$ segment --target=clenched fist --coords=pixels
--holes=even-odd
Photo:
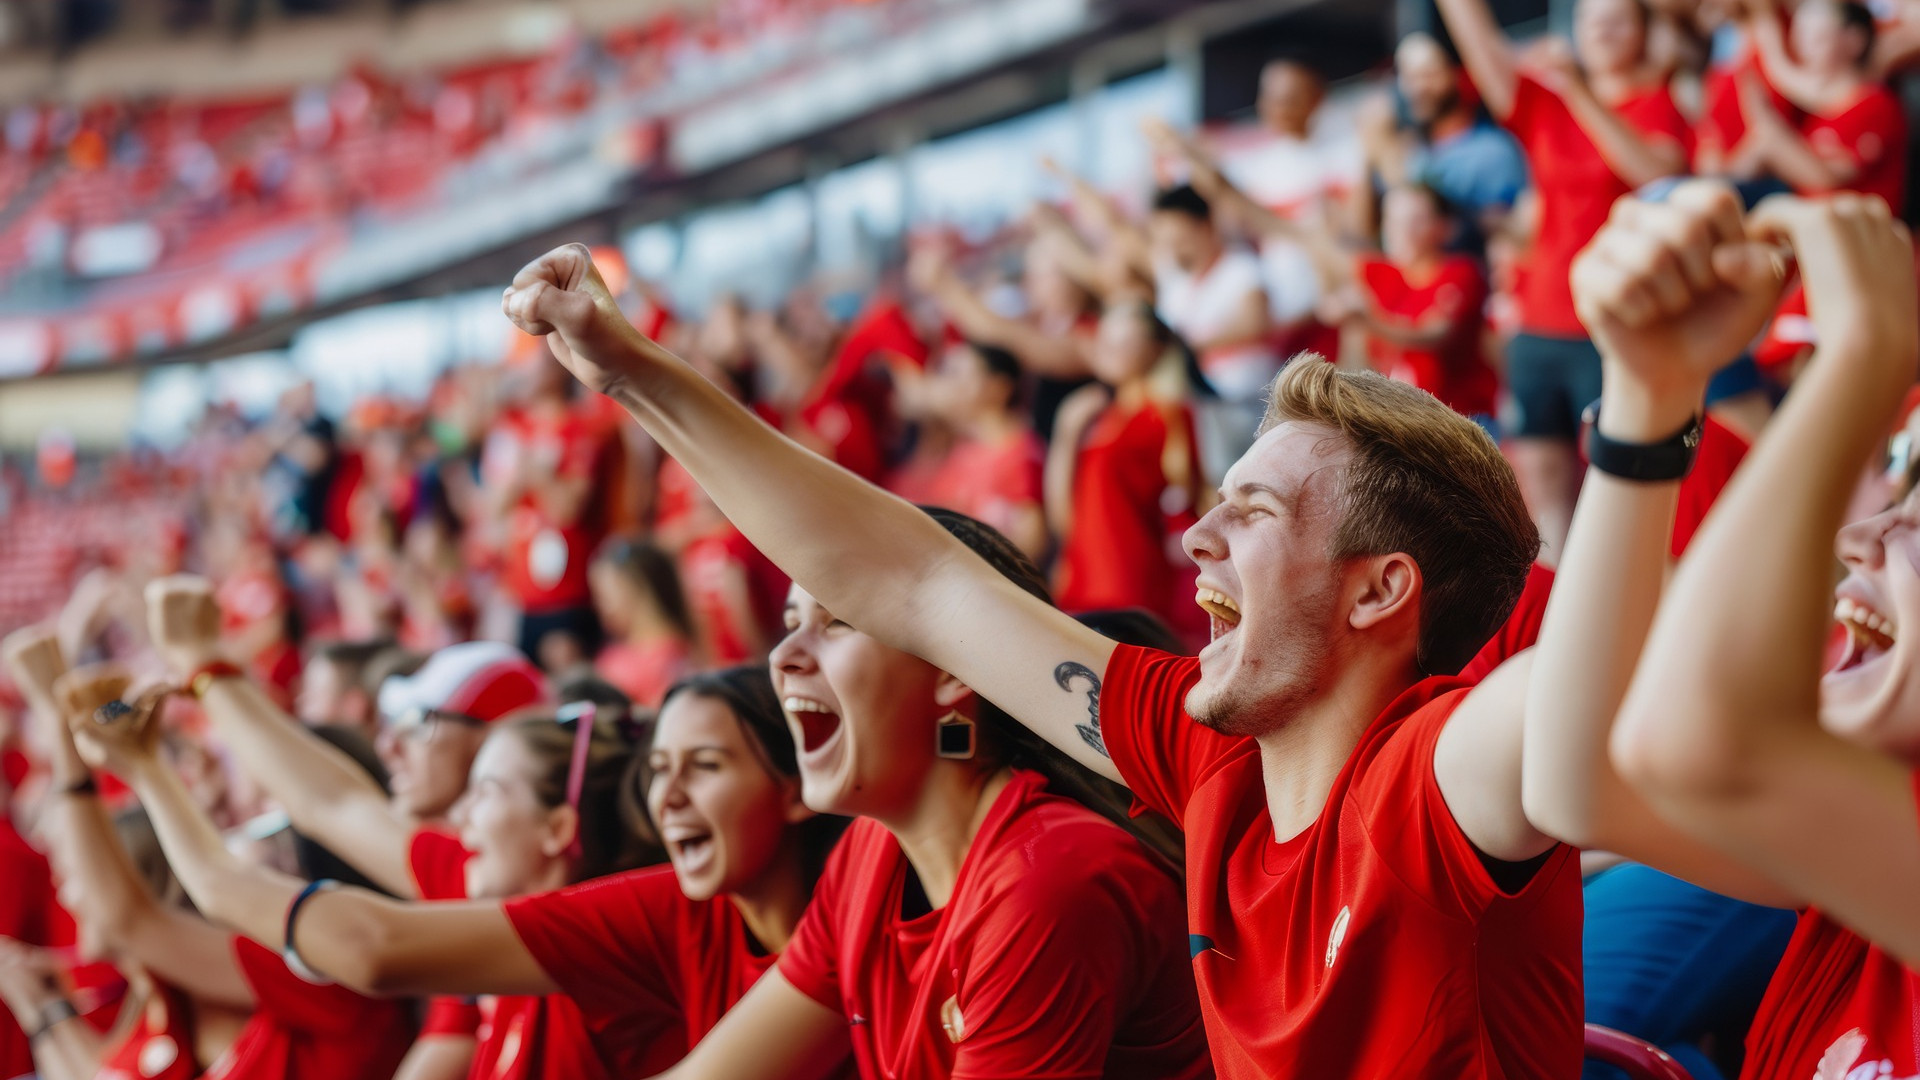
[[[1683,418],[1699,408],[1711,375],[1730,362],[1759,334],[1776,306],[1787,276],[1787,262],[1771,245],[1749,237],[1738,196],[1723,182],[1700,180],[1680,183],[1664,202],[1649,202],[1630,195],[1616,202],[1609,220],[1573,264],[1571,282],[1576,307],[1606,362],[1607,403],[1656,400]]]
[[[134,682],[125,670],[107,663],[76,668],[57,681],[55,691],[82,758],[91,766],[128,774],[155,754],[161,732],[155,720],[160,703],[173,688],[153,685],[137,695],[129,694]]]
[[[206,579],[191,575],[174,575],[150,581],[145,590],[148,630],[156,649],[175,674],[183,677],[219,656],[220,614],[211,585]]]
[[[575,242],[555,249],[524,267],[503,294],[502,311],[524,333],[545,336],[555,357],[591,390],[608,394],[628,376],[645,340],[627,320],[593,264],[588,247]]]
[[[58,705],[53,689],[56,682],[68,669],[55,630],[51,626],[37,625],[17,630],[0,642],[0,655],[13,679],[30,698],[36,698],[42,706]]]
[[[1894,401],[1913,383],[1920,350],[1920,297],[1917,293],[1913,245],[1908,231],[1879,197],[1845,193],[1818,200],[1776,197],[1763,201],[1749,217],[1749,230],[1761,237],[1789,244],[1797,259],[1818,347],[1815,359],[1844,359],[1867,377],[1883,381],[1886,401]]]

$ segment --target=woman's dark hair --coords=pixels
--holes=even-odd
[[[1833,0],[1843,32],[1852,32],[1859,35],[1862,45],[1854,62],[1857,67],[1865,67],[1873,56],[1878,36],[1878,27],[1872,11],[1867,4],[1852,0]]]
[[[597,559],[616,568],[636,586],[653,597],[662,615],[683,638],[690,640],[695,636],[691,611],[673,558],[657,545],[645,540],[618,538],[602,547]]]
[[[386,894],[387,890],[374,883],[352,865],[315,840],[296,829],[289,829],[296,861],[301,875],[309,880],[332,880]],[[349,757],[378,784],[383,792],[389,789],[389,775],[372,742],[358,730],[340,725],[317,725],[308,729],[318,738]]]
[[[1152,211],[1177,213],[1204,223],[1212,220],[1211,207],[1206,198],[1190,185],[1183,184],[1158,191],[1151,202]]]
[[[1169,850],[1167,836],[1137,828],[1131,817],[1132,796],[1125,788],[1084,768],[981,695],[977,695],[976,723],[982,736],[979,741],[984,753],[1009,766],[1032,770],[1045,776],[1050,791],[1071,798],[1116,823],[1177,868],[1183,861],[1178,847]],[[1001,575],[1035,597],[1052,606],[1053,599],[1038,568],[1029,557],[997,530],[964,514],[942,508],[922,506],[922,510]]]
[[[797,749],[766,665],[743,665],[685,676],[673,684],[663,697],[661,710],[681,694],[689,694],[724,704],[748,737],[749,742],[770,772],[782,779],[798,778]],[[851,819],[835,815],[817,813],[795,827],[801,847],[803,874],[810,890],[823,870],[827,859]],[[651,779],[650,772],[643,770],[641,791]]]
[[[637,779],[643,756],[637,730],[623,711],[611,707],[593,718],[578,805],[580,858],[572,869],[572,880],[581,881],[661,862],[665,855],[649,819],[636,801]],[[566,805],[578,724],[587,720],[565,722],[553,715],[539,715],[509,722],[505,730],[517,738],[535,760],[532,787],[537,799],[548,808]]]
[[[1158,616],[1142,607],[1088,611],[1076,615],[1077,621],[1105,637],[1121,643],[1182,655],[1190,654],[1177,634]]]
[[[1020,406],[1025,382],[1025,373],[1017,356],[1009,350],[999,346],[970,340],[966,346],[978,357],[989,376],[1006,381],[1010,387],[1006,402],[1008,410],[1016,409]]]

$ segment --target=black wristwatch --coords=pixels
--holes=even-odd
[[[1684,478],[1692,469],[1704,431],[1703,420],[1698,414],[1679,432],[1667,439],[1652,443],[1628,443],[1609,439],[1601,433],[1599,424],[1601,401],[1596,400],[1585,410],[1582,419],[1585,426],[1584,449],[1589,465],[1600,472],[1625,480],[1639,482],[1669,482]]]

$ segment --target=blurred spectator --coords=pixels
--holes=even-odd
[[[1171,330],[1143,303],[1114,305],[1103,318],[1093,360],[1101,385],[1085,387],[1064,403],[1047,465],[1045,505],[1061,549],[1055,572],[1056,600],[1067,612],[1136,607],[1155,613],[1189,638],[1205,638],[1205,616],[1192,602],[1197,567],[1180,550],[1180,536],[1197,519],[1206,488],[1194,435],[1185,355]]]
[[[328,527],[328,509],[339,458],[337,438],[332,422],[318,411],[314,386],[308,381],[283,392],[273,421],[264,433],[273,455],[263,480],[270,519],[276,524],[276,535],[285,538],[312,535]]]
[[[1351,133],[1317,129],[1315,119],[1326,95],[1325,79],[1314,69],[1296,60],[1283,59],[1270,62],[1261,70],[1256,105],[1262,136],[1251,149],[1225,157],[1224,166],[1230,178],[1262,206],[1288,219],[1318,213],[1337,204],[1362,181],[1362,149]]]
[[[519,608],[518,644],[527,655],[556,671],[587,660],[598,650],[602,633],[591,603],[587,566],[605,534],[603,508],[592,497],[606,479],[612,452],[603,423],[573,402],[574,379],[547,351],[544,342],[514,375],[526,387],[519,406],[504,413],[487,441],[481,469],[492,517],[501,524],[506,592]]]
[[[1526,163],[1512,136],[1489,119],[1456,59],[1434,36],[1419,31],[1403,38],[1395,52],[1395,90],[1374,100],[1361,120],[1362,136],[1375,189],[1360,188],[1359,222],[1373,222],[1376,196],[1406,182],[1422,182],[1430,187],[1460,211],[1460,235],[1448,238],[1451,246],[1477,251],[1487,235],[1501,227],[1527,182]]]
[[[372,662],[397,648],[390,639],[367,640],[327,642],[315,648],[302,671],[299,693],[295,702],[295,714],[308,725],[326,725],[356,730],[370,737],[378,730],[377,686],[369,690],[367,674]]]
[[[1019,360],[1008,350],[985,344],[959,344],[946,348],[919,390],[935,415],[955,432],[958,438],[925,481],[899,492],[912,500],[956,510],[996,528],[1036,561],[1044,557],[1049,541],[1042,501],[1042,474],[1046,449],[1020,410],[1022,375]]]
[[[1582,412],[1600,393],[1600,361],[1573,306],[1569,277],[1573,259],[1604,222],[1615,200],[1638,186],[1683,171],[1692,134],[1668,87],[1668,73],[1651,63],[1647,49],[1650,12],[1639,0],[1577,0],[1572,44],[1553,37],[1536,45],[1525,65],[1485,0],[1439,0],[1444,23],[1491,114],[1515,135],[1526,154],[1537,197],[1537,220],[1518,281],[1519,332],[1508,345],[1506,372],[1513,413],[1501,426],[1510,439],[1509,454],[1551,560],[1565,542],[1580,474],[1575,445]]]
[[[594,670],[638,705],[656,709],[671,683],[693,670],[695,635],[692,613],[670,554],[648,542],[616,538],[603,547],[591,566],[590,581],[595,607],[610,639],[594,660]]]

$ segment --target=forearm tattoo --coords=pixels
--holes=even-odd
[[[1101,683],[1095,672],[1084,664],[1070,661],[1058,665],[1054,672],[1055,681],[1061,689],[1071,692],[1074,688],[1072,684],[1074,679],[1083,678],[1087,684],[1088,722],[1075,724],[1075,729],[1088,746],[1103,757],[1111,757],[1104,743],[1100,726],[1100,703]]]

